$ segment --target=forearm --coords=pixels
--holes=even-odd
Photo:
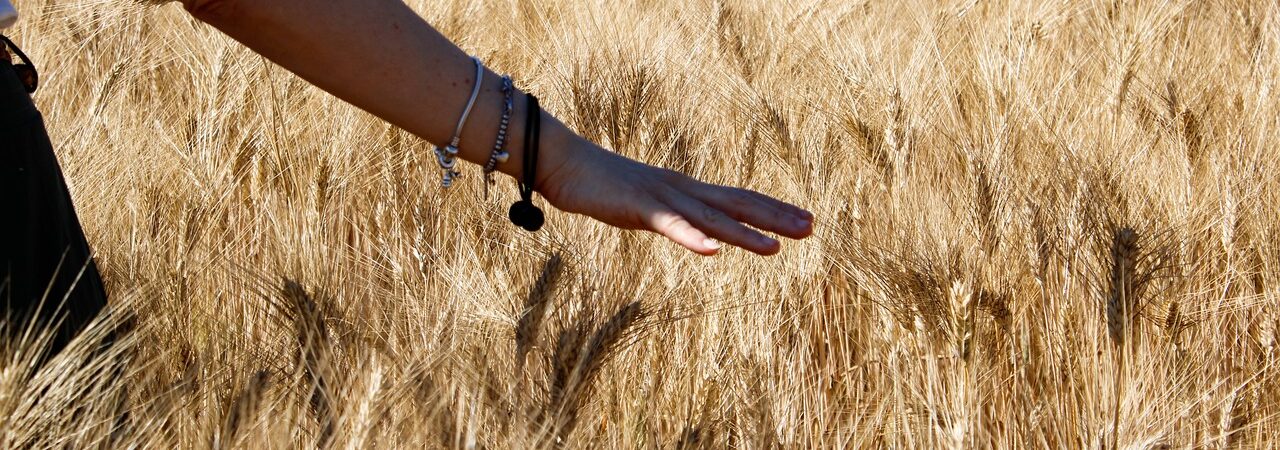
[[[469,57],[399,0],[230,0],[221,2],[186,0],[186,5],[193,15],[317,86],[342,99],[437,145],[449,142],[475,82],[474,64]],[[481,165],[487,160],[495,142],[503,106],[500,77],[486,69],[479,96],[460,137],[460,157]],[[551,173],[567,151],[581,143],[579,139],[560,122],[544,114],[538,178]],[[508,137],[509,163],[498,165],[500,171],[519,177],[525,105],[518,92]]]

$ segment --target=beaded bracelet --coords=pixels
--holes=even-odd
[[[484,197],[488,198],[489,187],[495,183],[493,175],[497,165],[506,162],[509,158],[509,154],[505,149],[508,127],[513,108],[513,97],[514,89],[512,80],[510,76],[504,75],[502,79],[502,92],[504,96],[504,109],[500,121],[495,144],[483,169],[484,179]]]
[[[460,136],[468,116],[479,94],[483,79],[483,65],[477,57],[471,57],[475,65],[476,71],[474,87],[453,135],[448,145],[443,147],[438,146],[434,149],[437,161],[443,171],[442,184],[444,188],[450,187],[455,179],[461,176],[460,172],[456,170],[456,159],[459,153],[458,146],[460,142]]]

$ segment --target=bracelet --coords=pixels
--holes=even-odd
[[[483,65],[477,57],[471,57],[476,67],[475,83],[471,94],[449,144],[443,147],[438,146],[434,149],[437,160],[443,172],[442,185],[445,189],[451,186],[454,179],[460,177],[461,173],[456,170],[456,159],[459,152],[458,147],[460,140],[460,135],[470,112],[478,96],[481,87],[483,74]]]
[[[495,183],[493,175],[497,165],[506,162],[509,158],[509,154],[505,149],[508,127],[513,108],[513,95],[514,89],[512,80],[510,76],[504,75],[502,79],[502,92],[504,96],[504,109],[500,121],[495,144],[483,169],[484,179],[484,197],[488,198],[489,187]]]
[[[518,185],[520,192],[521,200],[514,203],[509,210],[509,218],[514,224],[531,232],[536,232],[541,228],[544,222],[544,213],[532,203],[532,195],[536,178],[537,159],[539,147],[538,143],[540,136],[540,119],[541,111],[539,107],[537,98],[532,94],[527,94],[528,103],[524,147],[522,180]]]

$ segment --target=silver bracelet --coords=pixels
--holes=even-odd
[[[475,83],[472,92],[449,144],[443,147],[438,146],[434,149],[437,161],[443,171],[442,184],[444,188],[450,187],[455,179],[462,175],[456,168],[456,159],[459,152],[458,147],[460,140],[460,136],[468,116],[477,99],[482,84],[483,66],[480,60],[475,57],[471,57],[476,67]]]
[[[509,75],[503,75],[502,80],[502,91],[504,98],[504,109],[500,121],[495,144],[483,169],[484,177],[484,195],[487,200],[489,186],[495,183],[493,174],[498,164],[506,162],[509,158],[509,154],[505,149],[508,127],[513,108],[513,95],[514,91],[513,82]]]

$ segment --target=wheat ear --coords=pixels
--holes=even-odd
[[[516,373],[518,377],[522,374],[527,354],[532,347],[536,346],[538,334],[552,294],[558,284],[563,271],[563,263],[560,254],[553,254],[544,264],[540,275],[530,290],[525,302],[523,311],[518,321],[515,332],[516,350]]]
[[[1106,306],[1106,320],[1110,338],[1115,347],[1118,361],[1114,377],[1114,388],[1113,419],[1111,436],[1113,449],[1118,448],[1119,439],[1118,430],[1123,386],[1122,381],[1125,364],[1124,343],[1136,298],[1136,284],[1135,279],[1138,250],[1137,233],[1132,228],[1122,228],[1114,234],[1111,251],[1111,274],[1109,295]]]
[[[285,280],[283,295],[289,306],[295,328],[295,333],[299,348],[299,365],[303,372],[303,376],[310,386],[309,403],[320,427],[317,443],[317,448],[328,448],[331,443],[336,422],[329,392],[329,381],[328,358],[329,338],[322,314],[319,307],[300,284],[291,280]]]
[[[633,302],[623,307],[591,335],[584,348],[581,343],[586,334],[581,329],[565,331],[561,336],[556,354],[551,396],[548,411],[555,416],[555,437],[564,443],[575,426],[578,412],[590,393],[593,379],[605,362],[634,325],[643,317],[643,310],[639,302]]]
[[[216,449],[233,447],[236,441],[236,437],[246,420],[250,420],[257,412],[262,400],[262,396],[268,386],[269,376],[268,371],[262,370],[254,374],[231,403],[219,432],[215,437],[212,447]]]

